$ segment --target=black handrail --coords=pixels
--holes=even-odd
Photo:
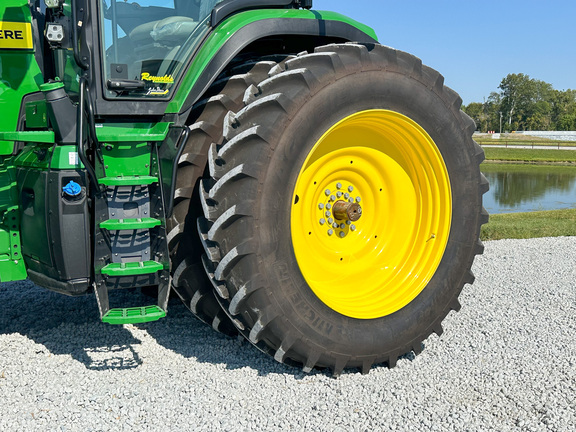
[[[85,148],[84,129],[84,111],[86,88],[87,79],[81,76],[79,84],[80,86],[78,108],[78,120],[76,142],[77,140],[79,158],[86,170],[90,181],[94,189],[95,193],[100,193],[100,188],[95,171],[87,157]]]
[[[89,66],[80,56],[79,47],[78,22],[77,11],[76,0],[71,1],[72,23],[73,52],[76,63],[84,70],[88,70]],[[84,25],[81,26],[84,27]]]

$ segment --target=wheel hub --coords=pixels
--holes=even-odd
[[[362,215],[362,209],[359,204],[362,199],[358,193],[354,193],[355,189],[354,185],[349,185],[343,189],[343,183],[339,181],[330,187],[326,188],[317,207],[320,213],[319,225],[327,227],[326,235],[330,237],[336,234],[336,238],[345,238],[350,232],[354,232],[358,227],[352,223],[359,220]]]

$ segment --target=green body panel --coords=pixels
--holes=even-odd
[[[26,127],[33,129],[39,129],[43,128],[46,129],[48,125],[47,110],[45,99],[44,100],[31,102],[26,103],[25,111],[26,119]]]
[[[77,147],[73,145],[56,146],[53,144],[37,143],[35,144],[28,144],[14,160],[14,166],[44,171],[49,169],[74,170],[83,168],[82,164],[79,160],[77,154]]]
[[[177,113],[181,110],[188,95],[193,88],[201,74],[215,55],[234,34],[247,25],[260,20],[283,18],[284,19],[303,19],[337,21],[349,24],[359,29],[374,39],[377,39],[375,32],[369,27],[338,13],[323,11],[316,11],[292,9],[263,9],[259,10],[242,12],[234,15],[222,22],[208,37],[196,55],[190,67],[183,78],[172,100],[168,105],[166,113]]]
[[[37,143],[54,143],[55,137],[53,131],[16,131],[14,132],[0,132],[0,140],[11,141],[10,147],[13,147],[13,141],[19,141]],[[11,148],[10,152],[11,154],[12,150]]]
[[[14,165],[18,167],[24,167],[29,169],[48,170],[50,166],[51,156],[53,149],[53,145],[39,143],[35,145],[33,144],[26,146],[14,160]]]
[[[17,189],[17,185],[15,179],[14,168],[8,164],[0,164],[0,269],[0,282],[26,279],[27,276],[24,261],[20,255],[21,248],[19,226],[19,216],[17,202],[18,198]]]
[[[18,117],[22,99],[25,95],[39,90],[39,85],[44,82],[40,69],[35,59],[33,50],[0,50],[0,114],[0,132],[12,132],[17,130]],[[6,22],[20,22],[31,23],[30,9],[27,0],[1,0],[0,5],[0,20]],[[0,138],[0,156],[12,154],[14,143]]]
[[[54,146],[52,157],[51,156],[50,168],[55,169],[66,170],[83,169],[84,167],[78,156],[78,150],[76,146],[72,145],[67,145],[63,146]]]

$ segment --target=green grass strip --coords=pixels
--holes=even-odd
[[[563,210],[559,210],[519,213],[501,214],[491,215],[489,223],[482,227],[481,236],[481,240],[518,239],[524,239],[544,237],[576,236],[576,209],[567,209]]]
[[[576,150],[528,149],[500,148],[484,148],[486,159],[487,160],[520,161],[521,162],[553,162],[557,163],[562,162],[576,162]]]

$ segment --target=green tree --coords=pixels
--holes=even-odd
[[[558,130],[576,130],[576,90],[569,90],[564,91],[553,90],[550,100],[552,120],[552,128]]]
[[[507,127],[510,130],[523,130],[537,128],[549,128],[551,121],[550,105],[548,101],[553,93],[553,89],[551,84],[538,80],[532,79],[527,75],[521,74],[509,74],[502,81],[499,87],[501,91],[501,110],[506,115]]]

